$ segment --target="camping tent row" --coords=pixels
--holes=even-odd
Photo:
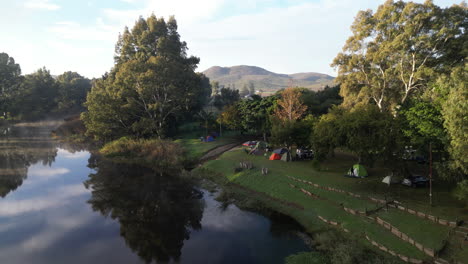
[[[291,161],[291,155],[289,150],[285,148],[281,148],[279,149],[275,149],[269,159],[270,160],[281,160],[287,162]]]

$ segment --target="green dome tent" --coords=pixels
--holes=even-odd
[[[368,174],[364,166],[359,164],[355,164],[354,166],[349,169],[347,174],[346,176],[350,177],[363,178],[368,176]]]

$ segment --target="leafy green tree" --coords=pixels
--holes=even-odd
[[[448,62],[441,60],[454,55],[444,55],[450,42],[456,42],[461,39],[465,39],[467,10],[466,6],[455,6],[443,10],[428,0],[422,4],[408,2],[387,0],[384,4],[380,5],[375,14],[370,10],[359,12],[351,28],[353,34],[347,41],[342,52],[337,55],[331,65],[338,68],[338,81],[341,85],[341,92],[346,106],[351,106],[362,103],[366,104],[371,100],[382,110],[395,110],[396,106],[403,104],[414,94],[425,90],[435,71]],[[447,19],[446,13],[455,12],[463,14]],[[451,62],[460,61],[460,56],[465,57],[460,53],[456,58],[451,58]]]
[[[88,96],[86,104],[88,111],[83,118],[88,130],[97,138],[114,138],[124,135],[133,135],[141,137],[156,135],[160,138],[166,136],[167,129],[179,118],[190,112],[195,113],[200,110],[201,106],[206,100],[210,91],[208,80],[194,72],[199,61],[197,57],[190,57],[186,55],[187,44],[180,40],[175,19],[171,16],[167,22],[162,18],[158,18],[153,14],[145,20],[140,17],[131,31],[126,28],[116,44],[115,66],[105,80],[98,82],[94,86]],[[109,104],[103,112],[99,108],[99,104],[108,100]],[[110,129],[100,130],[103,126],[110,126]]]
[[[253,95],[251,100],[242,100],[237,103],[237,107],[241,118],[240,123],[241,126],[244,131],[249,131],[253,132],[258,135],[262,134],[265,141],[269,132],[271,128],[270,116],[273,112],[278,98],[277,96],[271,96],[263,98],[257,95]]]
[[[228,106],[224,107],[224,111],[219,114],[216,120],[218,124],[219,124],[229,129],[234,130],[242,129],[241,122],[242,122],[240,114],[238,108],[236,104]]]
[[[290,148],[294,145],[299,146],[305,146],[309,145],[309,141],[311,133],[316,120],[313,116],[309,116],[301,120],[281,120],[273,116],[271,121],[272,125],[271,132],[271,141],[276,144],[286,146],[284,147]]]
[[[468,108],[468,91],[467,87],[468,79],[468,63],[463,67],[455,68],[449,79],[443,78],[439,80],[439,85],[446,87],[449,91],[446,101],[442,104],[442,114],[444,118],[444,127],[446,128],[449,138],[449,151],[453,162],[452,167],[459,169],[466,175],[468,174],[468,158],[467,154],[468,146],[468,122],[467,118]]]
[[[240,95],[238,90],[230,89],[231,88],[222,87],[219,94],[214,97],[214,105],[220,110],[224,108],[225,106],[229,106],[235,103],[240,100]]]
[[[340,107],[335,108],[328,114],[322,116],[319,121],[314,127],[314,131],[312,135],[311,142],[317,153],[319,159],[323,159],[337,147],[345,148],[354,153],[358,156],[360,162],[366,163],[370,165],[378,158],[389,159],[393,154],[400,147],[398,134],[399,132],[397,124],[389,113],[380,111],[376,105],[363,105],[350,110],[346,110]]]
[[[6,113],[10,111],[12,98],[17,90],[19,85],[21,81],[21,70],[20,65],[15,62],[14,58],[5,53],[0,53],[0,116],[6,117]]]
[[[447,136],[443,124],[444,120],[441,111],[441,105],[434,102],[430,102],[419,99],[413,103],[413,105],[407,109],[402,110],[401,113],[404,117],[407,124],[406,128],[403,128],[404,135],[411,139],[412,145],[427,147],[429,143],[433,144],[435,148],[442,148],[447,141]]]
[[[344,109],[341,107],[333,107],[328,114],[322,115],[318,121],[315,125],[311,134],[310,142],[315,152],[315,158],[318,160],[323,160],[330,155],[334,155],[334,150],[335,148],[344,144],[345,133],[339,128],[340,120],[344,113]]]
[[[14,99],[15,107],[12,109],[15,115],[19,116],[20,119],[34,119],[43,118],[57,108],[56,98],[58,97],[58,87],[57,83],[48,70],[44,67],[33,73],[25,76],[20,88]]]
[[[88,79],[75,72],[68,71],[58,76],[56,80],[58,84],[59,94],[57,100],[58,106],[58,110],[61,111],[68,110],[74,108],[81,110],[82,108],[82,104],[86,101],[86,97],[91,88],[91,80]]]
[[[328,113],[329,109],[334,105],[340,105],[344,99],[339,95],[340,90],[340,86],[338,85],[331,87],[327,85],[323,90],[315,91],[308,89],[302,89],[302,94],[301,98],[303,102],[307,107],[307,113],[317,116],[322,115]]]

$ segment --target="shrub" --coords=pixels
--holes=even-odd
[[[152,168],[154,169],[167,167],[180,168],[184,160],[184,155],[183,150],[180,145],[171,141],[158,139],[134,139],[123,137],[105,145],[99,152],[106,156],[118,162],[131,163],[137,164]]]

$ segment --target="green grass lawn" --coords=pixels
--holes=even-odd
[[[305,184],[294,181],[284,176],[290,176],[310,181],[325,186],[333,187],[367,196],[379,198],[396,197],[407,207],[414,208],[451,220],[456,218],[467,217],[463,213],[465,209],[456,201],[449,197],[445,197],[437,202],[435,207],[425,206],[423,201],[427,190],[385,185],[381,181],[385,174],[385,170],[369,169],[370,177],[363,179],[358,179],[343,177],[347,169],[354,163],[353,159],[346,155],[337,155],[334,160],[328,161],[322,164],[322,172],[314,169],[311,161],[292,162],[270,161],[267,157],[246,155],[243,149],[239,148],[225,153],[216,160],[206,162],[199,170],[205,170],[201,173],[212,173],[218,177],[222,177],[224,181],[233,182],[276,198],[302,205],[306,209],[302,210],[280,206],[273,201],[263,199],[263,202],[269,206],[293,217],[297,220],[308,230],[312,232],[329,227],[317,218],[318,215],[330,220],[339,222],[352,233],[363,237],[363,243],[370,245],[362,234],[367,234],[370,238],[392,250],[409,257],[421,259],[430,258],[410,244],[401,240],[379,225],[364,217],[352,215],[344,211],[339,205],[340,203],[349,208],[360,210],[375,208],[379,205],[368,200],[352,197],[345,194],[327,191]],[[418,242],[426,246],[438,249],[448,232],[448,228],[394,209],[387,212],[380,211],[376,214],[409,235]],[[251,161],[254,165],[254,169],[237,172],[233,170],[238,166],[240,161]],[[303,188],[319,196],[324,199],[312,199],[296,189],[290,188],[289,183]],[[434,195],[446,195],[445,190],[435,188]],[[262,175],[260,170],[266,166],[269,170],[268,175]]]
[[[450,229],[448,226],[443,226],[435,223],[427,219],[423,219],[416,216],[401,211],[397,209],[390,208],[388,211],[380,211],[376,214],[382,219],[390,223],[401,231],[409,236],[417,242],[425,246],[436,250],[440,249],[443,245],[442,241],[447,238],[447,235]]]
[[[225,145],[239,141],[238,134],[237,132],[227,132],[221,137],[216,138],[215,141],[209,142],[203,142],[198,138],[191,134],[186,134],[181,138],[174,141],[178,143],[186,149],[187,153],[187,157],[190,159],[198,159],[202,157],[206,152],[219,146]]]

